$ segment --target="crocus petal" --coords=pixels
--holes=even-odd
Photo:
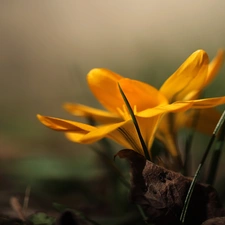
[[[156,131],[162,115],[158,115],[153,117],[145,118],[136,116],[137,121],[141,131],[142,136],[146,145],[147,149],[150,151],[152,144],[152,143],[154,139],[154,135]],[[151,156],[151,153],[150,154]]]
[[[83,143],[92,143],[97,141],[101,139],[113,131],[119,128],[125,124],[129,122],[130,121],[124,121],[122,122],[113,124],[105,125],[103,125],[96,128],[98,129],[93,130],[83,137],[82,140]]]
[[[52,129],[65,132],[67,138],[72,141],[79,143],[88,144],[95,142],[103,138],[107,137],[115,141],[123,146],[127,148],[132,149],[144,155],[143,149],[138,136],[132,120],[128,120],[117,123],[99,126],[95,127],[85,124],[57,118],[39,115],[37,115],[38,119],[46,126]],[[153,135],[157,126],[158,121],[160,117],[153,117],[151,118],[137,118],[144,140],[149,150],[153,140]]]
[[[123,77],[109,70],[105,69],[93,69],[88,73],[87,78],[88,83],[91,90],[95,96],[104,107],[110,111],[117,114],[117,108],[124,104],[124,102],[118,89],[118,83]]]
[[[70,103],[66,103],[65,105],[64,103],[64,108],[68,111],[74,115],[79,116],[85,117],[104,124],[107,123],[111,123],[120,122],[121,120],[121,118],[114,114],[107,111],[101,110],[83,105],[79,104]]]
[[[176,134],[178,127],[176,126],[177,114],[180,114],[181,113],[176,113],[176,114],[172,113],[169,113],[164,115],[160,123],[159,124],[156,134],[156,138],[162,142],[170,153],[173,157],[177,157],[180,154],[178,149],[177,147],[176,138]]]
[[[225,104],[225,96],[222,97],[210,98],[195,100],[185,101],[182,103],[189,103],[187,102],[192,103],[191,109],[192,108],[211,108],[215,107],[219,105]]]
[[[65,134],[66,138],[73,142],[78,143],[82,143],[82,140],[81,142],[82,138],[89,132],[82,133],[74,132],[66,132]]]
[[[137,132],[134,126],[133,121],[130,120],[129,122],[123,124],[122,126],[108,134],[109,139],[110,138],[121,145],[129,149],[132,149],[137,152],[143,155],[144,155],[143,152],[141,144],[137,134]]]
[[[134,145],[138,148],[134,150],[141,152],[141,146],[138,142],[137,136],[135,136],[136,132],[132,121],[125,121],[118,123],[96,127],[85,124],[57,118],[39,115],[37,115],[38,119],[46,126],[52,129],[65,132],[66,137],[70,140],[77,143],[90,144],[99,140],[103,138],[108,137],[114,140],[125,147],[133,149]]]
[[[175,141],[176,137],[174,134],[175,133],[170,132],[169,129],[166,129],[162,130],[160,128],[156,134],[156,138],[162,143],[166,146],[166,150],[171,154],[171,156],[176,157],[181,154],[179,152],[179,151],[177,147],[176,140]],[[169,128],[169,126],[165,127],[168,128]]]
[[[222,65],[224,61],[224,58],[225,54],[224,50],[219,50],[216,56],[210,63],[208,69],[208,73],[207,78],[205,82],[204,87],[205,87],[210,84],[217,74]]]
[[[117,129],[110,133],[108,137],[112,139],[121,145],[134,150],[143,155],[145,155],[138,135],[135,127],[132,120],[131,122],[126,123],[118,129]],[[149,156],[152,153],[150,152],[155,132],[157,128],[158,123],[161,117],[161,115],[157,116],[148,118],[144,118],[136,117],[141,133],[143,139],[149,152]]]
[[[79,143],[90,144],[99,140],[106,137],[111,139],[123,146],[127,148],[132,149],[140,153],[141,154],[143,153],[142,148],[133,123],[132,120],[123,121],[123,122],[107,125],[105,125],[97,127],[97,129],[90,132],[84,135],[79,139]],[[70,133],[66,133],[67,138],[73,141],[77,142],[77,135],[76,133],[68,132]]]
[[[106,137],[111,139],[123,146],[127,148],[132,149],[143,155],[144,155],[143,149],[138,136],[134,125],[132,120],[129,120],[113,124],[100,126],[95,130],[91,131],[84,135],[82,137],[77,135],[77,133],[70,132],[66,134],[67,138],[73,141],[81,143],[88,144],[95,142],[101,139]],[[147,118],[137,118],[138,123],[141,130],[142,136],[144,140],[149,151],[150,153],[150,147],[151,147],[155,131],[157,127],[157,124],[160,118],[160,116],[155,116],[157,117]]]
[[[179,127],[179,123],[188,128],[193,128],[193,129],[205,134],[212,135],[213,132],[220,118],[221,114],[219,111],[214,108],[206,108],[208,109],[204,109],[196,110],[198,109],[191,110],[185,113],[183,113],[179,116],[178,121],[178,125]]]
[[[59,131],[70,131],[82,133],[86,133],[96,129],[95,127],[83,123],[75,122],[71,121],[57,118],[53,117],[43,116],[38,114],[37,117],[40,121],[41,123],[50,128]]]
[[[118,87],[119,83],[128,100],[133,109],[136,105],[138,111],[155,106],[161,104],[166,104],[167,100],[159,91],[150,85],[142,82],[121,77],[120,75],[116,74],[111,71],[104,69],[95,69],[90,71],[87,78],[90,88],[95,96],[104,107],[110,111],[114,113],[118,113],[118,108],[122,109],[124,104],[125,104]]]
[[[189,101],[185,102],[176,102],[172,104],[164,105],[160,105],[154,108],[148,109],[142,111],[137,113],[136,115],[140,117],[146,118],[156,116],[158,115],[167,113],[172,112],[180,112],[185,111],[190,108],[192,107],[193,102]]]
[[[201,90],[203,85],[204,85],[207,75],[209,60],[208,56],[206,52],[202,50],[197,50],[199,51],[194,52],[178,69],[176,72],[167,79],[160,89],[160,92],[164,94],[170,102],[173,102],[178,100],[182,100],[192,91],[197,90],[197,91]]]
[[[152,108],[159,105],[163,105],[168,104],[166,97],[155,88],[152,86],[142,82],[125,78],[126,79],[121,79],[119,83],[129,102],[132,107],[137,106],[137,111],[141,111],[146,109],[148,108]]]

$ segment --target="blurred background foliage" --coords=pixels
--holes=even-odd
[[[68,179],[89,180],[104,172],[104,167],[99,166],[96,154],[90,147],[69,142],[65,139],[64,135],[45,128],[36,118],[36,113],[70,119],[75,119],[61,108],[62,104],[66,102],[77,102],[96,107],[101,107],[92,95],[86,83],[86,75],[92,68],[101,67],[110,69],[126,77],[132,78],[147,82],[159,88],[166,78],[170,76],[187,57],[194,51],[201,48],[207,51],[212,60],[219,48],[225,48],[225,1],[221,0],[209,1],[211,0],[187,1],[172,0],[168,1],[144,0],[137,1],[133,0],[96,1],[86,0],[48,0],[44,1],[12,0],[0,0],[0,77],[1,81],[0,98],[0,175],[5,182],[1,187],[1,194],[6,190],[12,193],[23,192],[28,185],[32,185],[32,193],[48,193],[44,184],[48,184],[50,194],[56,186],[50,187],[49,180],[64,180],[64,186],[74,188]],[[206,91],[204,96],[216,96],[225,95],[224,86],[224,67],[214,81]],[[194,150],[197,163],[206,144],[197,139]],[[121,149],[118,145],[114,147],[115,151]],[[8,204],[6,199],[0,204]]]

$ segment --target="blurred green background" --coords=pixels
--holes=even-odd
[[[184,1],[176,0],[165,1],[142,0],[138,1],[132,0],[97,1],[85,0],[48,0],[44,1],[14,0],[0,0],[0,82],[0,176],[7,181],[5,185],[12,193],[24,190],[27,185],[34,186],[34,190],[43,191],[40,187],[40,181],[44,179],[64,179],[70,177],[76,177],[87,179],[101,172],[96,164],[96,155],[89,147],[69,142],[65,139],[63,134],[58,133],[44,127],[36,118],[36,113],[70,119],[74,118],[62,109],[62,104],[66,102],[77,102],[92,106],[101,107],[92,95],[86,83],[86,75],[92,68],[101,67],[110,69],[126,77],[133,78],[150,83],[158,88],[179,66],[193,51],[201,48],[207,51],[211,59],[213,58],[219,48],[225,48],[225,0],[214,0]],[[206,91],[206,96],[220,96],[225,94],[224,85],[224,67],[214,82]],[[6,189],[3,184],[2,192]],[[116,150],[121,148],[117,145]]]

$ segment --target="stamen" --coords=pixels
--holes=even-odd
[[[124,114],[125,119],[124,117],[125,121],[126,119],[130,119],[130,115],[125,104],[123,106]]]
[[[118,107],[117,106],[117,110],[120,115],[120,116],[124,118],[124,112]]]
[[[123,117],[124,120],[127,120],[131,118],[130,114],[125,104],[122,106],[122,109],[118,107],[117,108],[118,113],[122,116],[120,117]]]

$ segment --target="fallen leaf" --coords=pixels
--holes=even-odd
[[[203,223],[201,224],[204,225],[225,225],[225,217],[214,217],[216,218],[212,218],[208,220],[207,220]]]
[[[131,169],[131,194],[130,192],[131,201],[141,206],[145,212],[149,222],[159,225],[171,224],[176,225],[180,224],[179,219],[184,204],[185,198],[191,183],[191,179],[180,174],[156,165],[153,163],[147,160],[141,155],[131,150],[126,149],[118,152],[117,155],[121,158],[125,158],[130,163]],[[221,217],[225,216],[225,211],[214,188],[206,184],[196,183],[186,216],[185,225],[199,225],[208,219],[216,217]]]

